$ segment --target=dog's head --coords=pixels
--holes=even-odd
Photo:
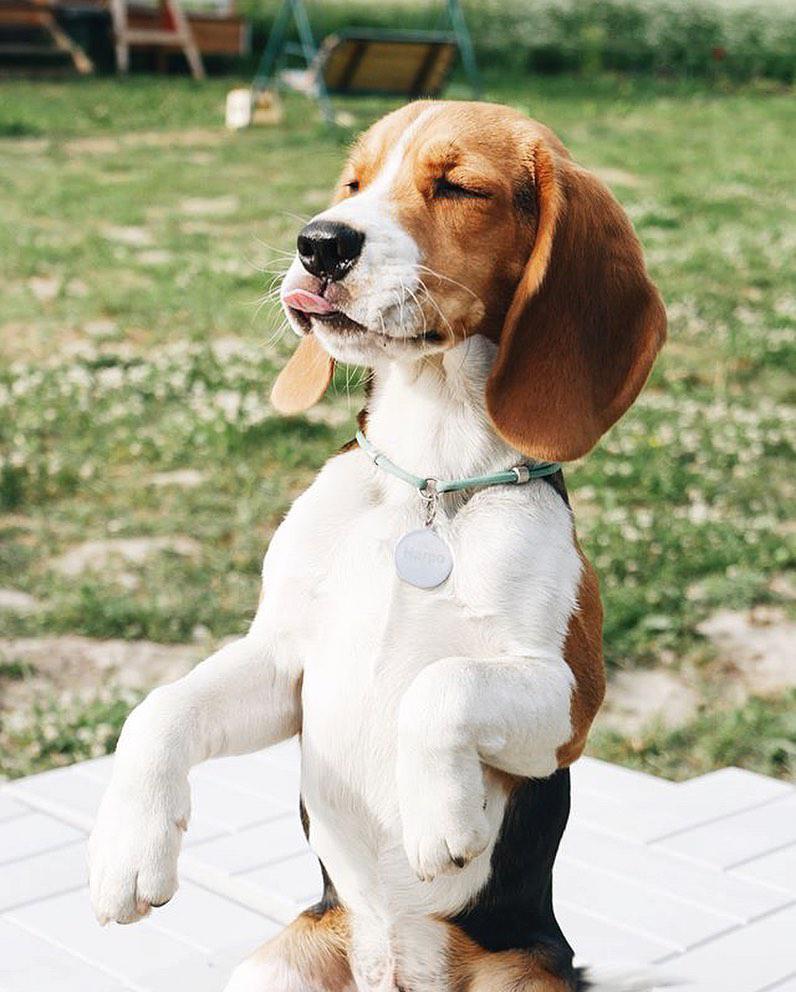
[[[609,191],[592,175],[575,164],[557,138],[542,125],[510,109],[483,103],[417,102],[382,118],[357,141],[341,176],[331,207],[314,218],[298,235],[297,254],[283,281],[282,299],[290,324],[303,341],[273,388],[276,408],[293,414],[318,400],[330,381],[334,360],[373,367],[385,361],[417,361],[477,333],[497,343],[497,356],[487,386],[486,407],[497,431],[516,448],[539,459],[567,460],[582,456],[628,408],[645,382],[665,335],[665,313],[658,293],[646,274],[641,250],[628,219]]]

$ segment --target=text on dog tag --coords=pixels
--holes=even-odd
[[[453,563],[452,552],[444,540],[430,527],[410,531],[398,541],[395,550],[395,565],[398,576],[403,580],[419,588],[428,589],[436,587],[446,580],[452,571]]]

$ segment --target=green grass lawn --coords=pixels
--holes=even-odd
[[[31,648],[46,638],[79,636],[207,647],[244,630],[256,603],[261,556],[282,513],[331,451],[351,436],[360,398],[355,376],[339,371],[336,391],[309,419],[278,419],[267,406],[270,383],[289,349],[274,300],[269,298],[302,221],[323,206],[351,135],[391,105],[377,100],[348,104],[353,127],[330,133],[301,99],[288,100],[285,123],[230,136],[221,126],[227,79],[196,86],[184,80],[135,78],[70,82],[0,81],[0,587],[31,597],[0,612],[0,774],[22,774],[108,749],[135,694],[147,686],[110,669],[77,672],[74,685]],[[670,342],[642,399],[593,454],[567,471],[580,534],[603,579],[606,655],[611,670],[659,667],[688,684],[699,697],[684,726],[599,731],[594,751],[678,778],[730,761],[787,776],[794,750],[793,698],[783,686],[760,699],[727,689],[737,681],[733,662],[696,628],[719,611],[765,610],[782,622],[792,607],[792,463],[796,237],[786,211],[795,165],[792,93],[724,92],[675,83],[523,78],[489,82],[489,97],[517,105],[552,126],[582,163],[599,171],[631,214],[670,312]],[[103,542],[100,558],[84,542]]]

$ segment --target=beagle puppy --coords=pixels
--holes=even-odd
[[[250,630],[176,683],[156,689],[127,719],[90,843],[91,896],[99,921],[135,922],[174,895],[181,837],[190,817],[188,769],[209,757],[255,751],[299,733],[302,753],[301,814],[310,845],[323,865],[324,898],[234,971],[228,992],[571,992],[596,987],[579,968],[552,910],[551,872],[569,809],[569,765],[580,755],[604,691],[598,580],[578,545],[558,463],[584,456],[635,400],[665,339],[665,312],[628,219],[606,187],[574,162],[551,130],[513,110],[483,103],[415,102],[381,119],[355,144],[329,207],[304,228],[281,290],[285,313],[300,342],[273,389],[275,407],[293,415],[321,398],[337,360],[373,370],[359,441],[332,457],[292,507],[270,543],[263,567],[263,595]],[[402,566],[395,545],[419,531],[435,546],[413,543]],[[429,480],[464,480],[450,490]],[[422,584],[439,564],[446,575]],[[618,982],[599,988],[647,988]]]

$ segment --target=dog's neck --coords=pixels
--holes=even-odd
[[[476,334],[442,354],[411,363],[390,362],[374,370],[373,385],[367,409],[367,435],[372,444],[404,469],[418,476],[451,479],[498,471],[524,460],[521,455],[498,436],[487,414],[485,406],[485,387],[496,353],[495,345]]]

